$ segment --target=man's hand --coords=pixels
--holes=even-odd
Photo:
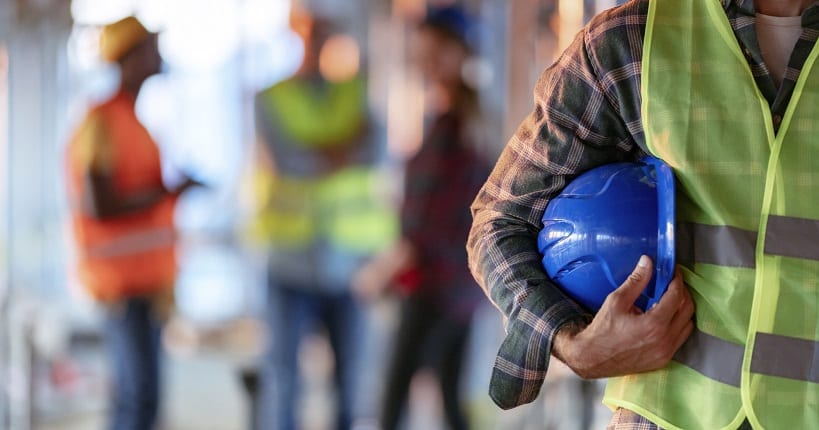
[[[565,363],[582,378],[603,378],[650,371],[664,367],[688,337],[694,327],[693,323],[694,303],[684,284],[679,270],[675,275],[666,292],[658,303],[645,313],[635,307],[634,303],[651,279],[653,264],[648,256],[642,256],[636,268],[625,282],[607,297],[604,303],[590,324],[584,328],[570,326],[559,331],[554,341],[553,352],[556,357]]]

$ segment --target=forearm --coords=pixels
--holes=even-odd
[[[492,301],[508,317],[507,334],[500,349],[489,392],[499,406],[506,408],[533,401],[537,396],[553,352],[563,360],[572,360],[565,345],[575,345],[569,327],[583,327],[591,321],[591,315],[570,299],[551,281],[542,266],[537,244],[543,213],[550,201],[576,176],[599,165],[632,159],[639,152],[618,106],[612,105],[617,99],[596,73],[600,69],[592,64],[584,42],[585,33],[581,32],[567,51],[554,66],[544,71],[534,90],[535,107],[510,140],[486,183],[473,204],[473,226],[468,245],[471,270]]]
[[[488,209],[483,209],[476,203],[474,211],[474,220],[467,247],[469,254],[470,267],[477,281],[490,299],[506,317],[512,320],[516,318],[527,299],[533,298],[544,310],[558,305],[577,310],[578,317],[583,314],[580,308],[559,291],[542,268],[536,242],[537,232],[532,225],[516,219]]]
[[[156,205],[164,199],[174,196],[176,193],[172,192],[161,186],[144,190],[127,196],[117,192],[114,187],[112,178],[100,175],[89,174],[86,180],[86,194],[83,202],[86,213],[98,219],[104,219],[136,213]]]
[[[500,348],[490,384],[490,395],[499,406],[506,409],[533,401],[537,396],[546,373],[555,336],[561,328],[568,324],[583,325],[590,319],[589,315],[555,287],[541,267],[532,227],[526,223],[479,206],[474,210],[475,218],[467,248],[470,258],[470,266],[478,282],[492,301],[508,319],[505,338]]]
[[[588,321],[570,321],[558,328],[553,337],[552,350],[551,352],[554,357],[565,363],[571,362],[571,344],[576,341],[576,336],[588,325]]]

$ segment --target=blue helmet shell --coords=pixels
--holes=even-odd
[[[607,296],[626,280],[642,254],[651,256],[655,269],[651,281],[635,305],[644,310],[649,308],[660,299],[674,274],[674,178],[670,167],[652,156],[635,163],[617,163],[604,165],[583,173],[565,187],[562,193],[550,201],[542,218],[543,227],[538,236],[538,248],[542,256],[542,264],[551,279],[571,297],[591,311],[597,311]]]

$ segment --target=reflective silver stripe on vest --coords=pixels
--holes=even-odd
[[[765,244],[765,254],[814,260],[819,260],[819,224],[818,220],[770,215],[767,224]]]
[[[685,365],[710,378],[735,387],[739,387],[741,383],[741,373],[744,351],[743,345],[727,341],[705,333],[695,328],[687,340],[674,356],[672,360]]]
[[[676,242],[677,258],[680,263],[703,263],[731,267],[755,268],[755,250],[758,232],[740,229],[735,227],[689,223],[678,223],[676,234]]]
[[[798,338],[757,332],[749,371],[759,374],[819,383],[819,342]],[[744,350],[743,345],[724,340],[695,329],[689,338],[673,357],[674,361],[687,366],[709,378],[737,387],[741,385],[741,372]]]
[[[750,371],[755,373],[804,381],[819,383],[819,342],[804,339],[765,333],[757,333],[755,337],[754,349],[750,366]]]
[[[91,246],[86,249],[86,256],[90,258],[110,258],[140,253],[173,245],[175,238],[175,231],[171,228],[158,228],[160,229],[138,231],[123,235],[99,245]]]

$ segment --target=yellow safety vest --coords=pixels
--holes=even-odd
[[[275,246],[293,249],[303,249],[315,244],[319,237],[341,249],[366,254],[379,250],[396,239],[398,232],[398,222],[396,210],[388,199],[388,192],[384,188],[385,181],[381,172],[374,168],[358,166],[343,169],[320,179],[297,179],[273,175],[260,171],[256,178],[259,201],[266,202],[256,220],[255,233]]]
[[[295,144],[315,148],[331,146],[347,139],[360,131],[361,127],[366,120],[367,102],[365,95],[365,82],[359,78],[354,78],[348,81],[336,83],[327,81],[321,90],[303,80],[294,78],[283,81],[266,90],[261,94],[261,98],[270,112],[278,117],[276,125],[282,128],[282,134]]]
[[[804,66],[776,136],[769,105],[756,86],[752,73],[718,0],[663,0],[650,2],[642,65],[642,116],[648,149],[671,165],[678,179],[678,259],[696,305],[696,330],[666,369],[609,380],[604,402],[609,406],[631,409],[663,427],[673,429],[736,429],[746,417],[755,429],[809,429],[819,426],[819,206],[813,199],[819,192],[819,73],[813,72],[818,50],[813,50]]]
[[[255,232],[280,251],[305,250],[322,242],[343,250],[361,254],[369,254],[384,247],[396,238],[398,230],[397,212],[382,190],[385,182],[380,171],[374,166],[356,165],[314,175],[301,175],[289,174],[286,169],[277,169],[277,174],[261,169],[256,174],[257,200],[264,203],[256,223]],[[366,119],[366,102],[364,81],[357,78],[339,83],[328,82],[321,92],[299,79],[286,80],[261,93],[261,99],[269,114],[276,116],[275,125],[281,128],[280,137],[287,140],[288,144],[276,146],[302,157],[319,159],[318,152],[339,144],[344,144],[359,133]],[[274,154],[272,158],[287,161],[287,154]]]

